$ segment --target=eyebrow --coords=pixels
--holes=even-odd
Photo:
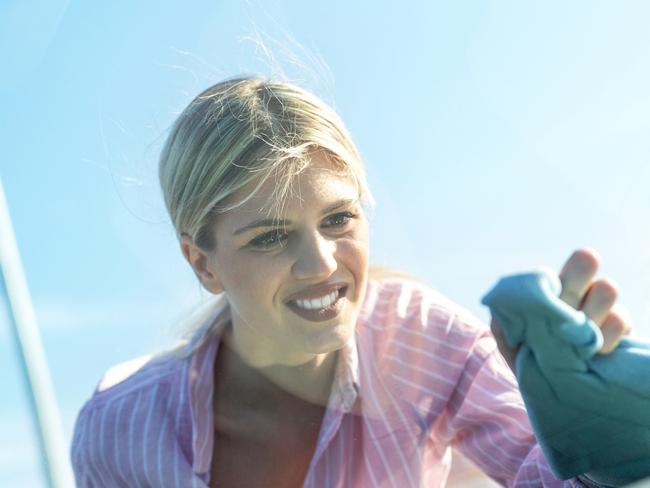
[[[281,219],[268,218],[256,220],[236,230],[232,235],[235,236],[255,228],[266,227],[284,227],[292,224],[292,221],[287,219]],[[338,209],[352,204],[358,201],[358,198],[350,198],[346,199],[342,199],[328,206],[321,211],[321,215],[323,215]]]

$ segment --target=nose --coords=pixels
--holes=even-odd
[[[328,240],[318,232],[314,232],[304,238],[300,244],[297,257],[293,264],[292,269],[293,274],[296,279],[322,280],[327,278],[332,275],[337,268],[337,262],[335,257],[336,247],[336,242],[333,240]]]

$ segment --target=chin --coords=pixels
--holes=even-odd
[[[310,335],[308,341],[305,345],[304,350],[314,354],[324,354],[336,351],[343,348],[347,342],[354,333],[355,327],[345,324],[341,324],[330,329],[319,331],[318,334]]]

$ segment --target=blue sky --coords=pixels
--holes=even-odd
[[[636,335],[650,339],[650,196],[647,191],[650,174],[650,32],[647,28],[650,6],[645,2],[554,1],[544,2],[409,2],[381,6],[376,2],[225,1],[185,4],[166,2],[113,3],[11,0],[0,5],[0,55],[3,60],[0,121],[3,155],[0,172],[7,196],[68,439],[76,413],[106,369],[114,363],[169,345],[178,334],[177,322],[205,298],[179,251],[157,187],[156,159],[167,129],[178,112],[202,89],[222,78],[244,73],[288,76],[333,104],[345,120],[365,160],[377,206],[371,228],[371,259],[411,271],[486,321],[489,316],[479,300],[499,276],[543,264],[559,269],[572,250],[583,245],[597,249],[603,258],[600,275],[614,279],[620,287],[620,300],[630,310]],[[0,486],[42,486],[26,398],[7,321],[0,314],[0,379],[6,390],[0,409]]]

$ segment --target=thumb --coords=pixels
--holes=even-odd
[[[517,353],[521,346],[514,348],[510,347],[507,343],[501,327],[496,319],[492,318],[490,326],[493,335],[497,343],[500,352],[513,373],[516,373],[515,364]]]

